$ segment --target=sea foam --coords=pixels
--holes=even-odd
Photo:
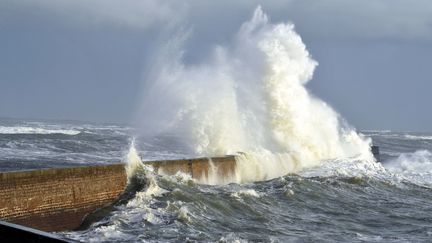
[[[81,132],[77,130],[61,129],[47,129],[36,127],[32,127],[14,126],[8,127],[10,126],[0,126],[0,134],[58,134],[73,135],[77,135],[81,133]]]
[[[217,156],[229,154],[237,154],[237,167],[234,182],[265,180],[319,165],[325,160],[355,156],[365,160],[374,161],[370,151],[370,140],[355,131],[326,103],[310,94],[305,85],[312,79],[315,68],[318,64],[311,56],[291,23],[272,24],[259,6],[250,20],[243,24],[230,45],[216,47],[212,55],[199,64],[186,64],[183,59],[183,45],[187,38],[181,34],[168,43],[155,64],[154,70],[150,74],[142,110],[145,117],[142,124],[144,136],[154,136],[161,133],[177,134],[192,154],[203,156]]]

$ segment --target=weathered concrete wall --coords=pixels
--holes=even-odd
[[[210,176],[215,176],[220,178],[224,178],[231,177],[235,170],[235,166],[236,164],[234,156],[226,156],[224,157],[202,158],[179,160],[156,161],[150,162],[145,162],[145,164],[153,166],[156,172],[160,174],[173,175],[180,171],[184,173],[189,174],[195,179],[200,180],[204,180]]]
[[[0,173],[0,219],[22,225],[46,231],[53,231],[72,230],[78,228],[86,215],[103,206],[111,203],[116,200],[126,187],[127,179],[124,164],[114,164],[116,165],[97,166],[41,170],[17,172]],[[178,160],[146,162],[147,165],[151,165],[157,173],[171,175],[175,174],[179,171],[189,174],[194,178],[204,181],[210,176],[224,178],[233,175],[235,168],[235,156],[228,156],[209,159],[203,158],[184,160]]]
[[[57,231],[74,229],[79,227],[85,215],[104,205],[113,201],[124,190],[127,181],[125,172],[124,165],[110,165],[108,166],[101,166],[83,167],[60,169],[51,169],[21,172],[0,173],[0,218],[7,221],[42,230],[49,231]]]

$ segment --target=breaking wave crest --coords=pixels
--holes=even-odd
[[[143,104],[144,136],[154,136],[161,133],[177,134],[193,155],[216,156],[230,154],[238,154],[238,166],[241,173],[237,173],[236,182],[251,181],[273,178],[318,165],[324,160],[347,157],[358,157],[363,160],[374,161],[369,150],[370,140],[357,133],[326,103],[310,94],[305,86],[312,78],[317,62],[311,57],[304,44],[291,23],[272,24],[265,13],[258,7],[250,20],[244,23],[230,45],[217,47],[208,59],[198,64],[185,64],[182,57],[183,51],[182,46],[186,39],[183,35],[177,38],[166,46],[150,77],[153,82],[146,90],[145,100]]]
[[[16,126],[10,127],[4,126],[0,126],[0,134],[58,134],[73,135],[77,135],[81,133],[80,131],[75,130],[55,129],[47,129],[35,127],[14,127]]]
[[[412,153],[403,153],[393,160],[384,163],[385,168],[390,172],[394,173],[398,175],[402,176],[402,178],[414,183],[422,185],[432,185],[432,153],[428,150],[419,150]]]

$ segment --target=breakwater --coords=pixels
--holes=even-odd
[[[127,185],[127,178],[124,164],[115,164],[111,165],[65,168],[36,170],[30,171],[0,173],[0,219],[22,225],[46,231],[60,231],[77,229],[82,223],[85,217],[98,209],[114,202],[124,191]],[[230,176],[234,173],[236,164],[234,155],[224,157],[158,161],[146,162],[145,164],[152,167],[156,173],[170,175],[180,172],[186,173],[199,180],[212,176],[223,177]]]

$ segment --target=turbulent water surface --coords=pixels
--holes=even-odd
[[[402,133],[387,131],[356,131],[327,104],[309,93],[306,85],[312,78],[317,65],[291,23],[272,23],[259,6],[250,19],[243,24],[232,41],[215,48],[214,53],[199,63],[185,63],[182,56],[184,43],[188,38],[181,33],[164,46],[149,70],[143,96],[144,100],[139,114],[143,116],[136,129],[119,125],[66,122],[0,120],[0,170],[5,171],[125,162],[130,169],[128,174],[141,189],[134,192],[133,197],[87,229],[79,232],[60,232],[64,237],[86,242],[185,241],[211,241],[230,242],[253,241],[280,242],[295,241],[318,242],[325,241],[406,242],[429,241],[432,236],[432,151],[432,134]],[[203,181],[195,181],[186,175],[164,176],[153,174],[141,161],[202,156],[216,156],[236,153],[236,169],[232,178],[209,178]],[[370,152],[371,143],[381,147],[381,163],[377,163]]]
[[[383,165],[354,159],[334,159],[295,174],[290,174],[265,181],[238,184],[210,185],[201,184],[183,175],[169,177],[154,175],[149,171],[138,171],[137,175],[144,188],[125,204],[119,206],[102,220],[85,231],[60,233],[67,237],[85,242],[164,241],[219,241],[224,242],[243,241],[266,241],[281,242],[297,240],[304,241],[353,241],[384,242],[429,241],[432,236],[432,189],[432,134],[400,133],[385,131],[365,131],[362,133],[372,138],[375,144],[380,146]],[[134,130],[125,126],[66,122],[32,121],[22,121],[3,119],[0,123],[0,170],[4,171],[71,166],[93,164],[116,163],[127,157],[131,134]],[[148,142],[137,139],[136,145],[142,159],[175,158],[187,157],[182,148],[173,143],[173,138],[167,135]]]

